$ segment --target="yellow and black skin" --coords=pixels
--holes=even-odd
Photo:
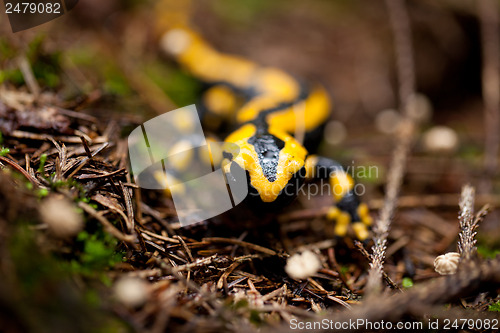
[[[333,160],[309,154],[307,149],[293,136],[301,128],[307,141],[309,135],[323,126],[330,114],[331,102],[328,94],[321,85],[310,86],[303,84],[285,72],[273,67],[262,67],[242,57],[220,53],[190,28],[178,27],[165,32],[161,40],[161,47],[175,59],[184,69],[210,86],[202,98],[209,118],[235,122],[239,127],[224,140],[236,144],[239,148],[239,152],[224,151],[223,167],[228,181],[238,181],[231,175],[235,168],[246,170],[250,201],[258,202],[260,206],[273,207],[285,205],[294,198],[305,181],[315,179],[328,179],[336,205],[329,210],[328,218],[336,221],[335,232],[338,237],[345,237],[351,228],[358,239],[365,240],[369,235],[368,228],[372,222],[367,206],[361,202],[354,192],[354,181],[343,169],[341,165]]]

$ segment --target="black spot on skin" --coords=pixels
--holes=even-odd
[[[248,142],[253,145],[258,157],[259,163],[262,168],[264,176],[271,182],[274,182],[277,178],[277,169],[279,158],[279,152],[283,149],[285,145],[284,141],[268,133],[260,133],[251,137]]]

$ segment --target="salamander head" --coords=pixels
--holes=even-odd
[[[291,136],[284,132],[270,130],[268,131],[257,131],[254,124],[246,124],[227,138],[225,142],[233,142],[239,147],[240,151],[238,155],[229,155],[227,151],[225,157],[230,157],[231,163],[226,166],[226,172],[230,173],[230,169],[237,167],[242,168],[247,172],[250,195],[259,196],[261,201],[270,203],[279,200],[284,200],[280,197],[295,197],[298,187],[302,184],[305,177],[305,170],[304,166],[307,153],[304,147]]]

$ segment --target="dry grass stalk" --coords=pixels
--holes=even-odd
[[[470,185],[465,185],[462,189],[461,196],[459,204],[460,209],[459,216],[460,229],[458,245],[458,249],[461,256],[463,258],[469,259],[472,254],[473,254],[475,246],[475,241],[474,237],[475,233],[474,230],[477,225],[474,225],[474,201],[475,189]]]
[[[39,95],[41,90],[36,79],[32,68],[26,55],[24,54],[20,56],[19,56],[17,60],[19,68],[26,82],[26,84],[30,91],[35,97],[35,99]]]
[[[366,289],[369,294],[380,290],[387,244],[387,239],[391,223],[392,217],[396,207],[397,199],[405,168],[407,158],[415,129],[414,121],[408,112],[411,101],[411,97],[414,93],[415,89],[415,80],[413,56],[411,41],[411,30],[409,22],[409,18],[406,10],[404,0],[386,0],[386,3],[391,21],[392,32],[395,40],[396,57],[399,88],[400,110],[405,116],[401,124],[397,145],[395,149],[388,174],[384,204],[380,211],[379,216],[375,223],[374,230],[374,244],[372,251],[369,275]]]
[[[461,196],[459,204],[460,208],[459,217],[460,229],[458,245],[458,250],[462,259],[471,259],[477,251],[475,235],[477,234],[476,230],[479,224],[484,218],[489,210],[489,206],[484,206],[474,217],[474,211],[475,189],[470,185],[465,185],[462,190]]]

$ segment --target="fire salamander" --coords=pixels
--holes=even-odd
[[[224,151],[224,170],[228,181],[238,181],[230,175],[239,168],[246,171],[250,198],[267,207],[281,206],[289,202],[294,198],[305,181],[316,179],[328,180],[335,204],[328,212],[327,218],[335,222],[335,234],[340,237],[346,236],[351,228],[358,239],[365,240],[369,236],[368,227],[373,223],[367,207],[354,192],[354,180],[345,172],[340,164],[330,159],[309,154],[307,149],[293,135],[301,132],[306,139],[326,122],[330,114],[331,104],[329,96],[323,87],[319,85],[310,86],[302,83],[282,70],[271,67],[263,67],[241,57],[220,53],[190,28],[175,28],[166,32],[161,39],[161,48],[169,54],[187,71],[202,81],[210,85],[203,97],[203,102],[211,118],[218,118],[226,120],[235,119],[239,127],[224,140],[236,144],[240,149],[239,154],[235,154],[230,151]],[[244,102],[238,107],[238,98],[243,98]]]

